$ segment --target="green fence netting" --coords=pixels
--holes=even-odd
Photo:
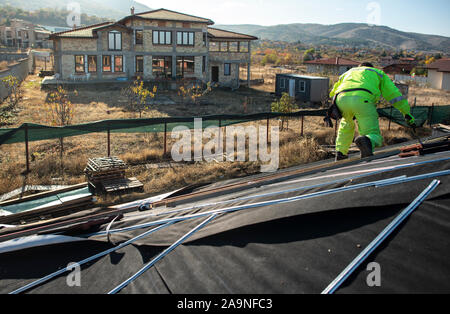
[[[417,126],[422,127],[427,121],[431,124],[439,124],[437,123],[450,124],[450,106],[437,106],[429,107],[422,106],[418,107],[411,107],[411,114],[415,117]],[[378,112],[381,117],[385,117],[398,124],[405,126],[407,126],[404,118],[402,113],[393,107],[378,109]]]
[[[194,120],[197,118],[202,118],[202,128],[206,128],[210,126],[226,126],[248,122],[262,120],[284,117],[288,117],[292,118],[306,116],[325,116],[327,110],[304,110],[288,114],[280,113],[264,113],[245,115],[216,115],[200,117],[176,117],[162,118],[140,119],[107,120],[75,125],[60,127],[53,127],[35,124],[26,123],[17,128],[5,129],[0,129],[0,145],[25,142],[26,140],[30,141],[36,141],[54,139],[76,136],[92,133],[97,133],[110,131],[112,133],[134,133],[171,132],[176,126],[182,126],[191,129],[195,129]],[[423,126],[428,120],[434,124],[439,123],[450,123],[450,106],[436,106],[434,107],[416,107],[412,108],[412,113],[416,119],[418,126]],[[396,108],[383,108],[378,110],[380,116],[390,119],[395,123],[406,126],[403,115]]]

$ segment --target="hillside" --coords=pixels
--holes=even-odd
[[[332,25],[310,24],[291,24],[271,26],[247,25],[217,25],[217,27],[232,31],[244,33],[259,37],[261,39],[278,41],[297,42],[299,41],[306,44],[319,45],[347,46],[376,47],[394,49],[409,49],[423,51],[437,51],[446,53],[450,53],[450,38],[441,36],[402,32],[385,26],[368,26],[367,24],[347,23]]]
[[[70,3],[79,3],[81,8],[81,13],[111,19],[118,19],[130,14],[130,7],[135,6],[136,13],[151,10],[146,6],[131,0],[57,0],[59,1],[51,0],[0,0],[0,6],[4,6],[8,5],[17,8],[28,11],[33,11],[41,9],[52,8],[62,10],[67,10],[67,5]]]
[[[4,24],[8,25],[9,21],[13,19],[21,19],[32,23],[37,24],[48,26],[52,26],[67,27],[67,17],[69,12],[65,10],[49,8],[36,10],[37,11],[27,11],[9,6],[0,7],[0,25]],[[82,13],[81,16],[81,25],[89,25],[96,24],[107,21],[112,19],[103,18]]]

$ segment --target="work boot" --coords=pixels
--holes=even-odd
[[[348,156],[338,151],[337,151],[335,160],[336,162],[339,161],[348,159]]]
[[[365,158],[373,156],[373,150],[371,141],[368,137],[364,136],[359,136],[355,141],[356,145],[357,145],[361,152],[361,158]]]

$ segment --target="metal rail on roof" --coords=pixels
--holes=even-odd
[[[367,187],[385,186],[436,177],[450,175],[450,170],[445,171],[435,172],[407,178],[403,176],[389,179],[376,181],[345,187],[308,194],[294,197],[278,199],[270,201],[231,207],[190,215],[165,219],[148,223],[120,229],[112,230],[108,232],[109,234],[142,229],[154,226],[160,226],[142,234],[115,247],[88,258],[78,263],[80,265],[84,264],[88,262],[108,254],[132,243],[156,231],[166,227],[176,222],[208,216],[210,217],[190,232],[181,238],[159,256],[157,257],[162,258],[164,252],[168,253],[209,222],[218,215],[231,212],[260,207],[293,202],[305,199],[346,191],[349,191]],[[45,282],[69,270],[67,269],[62,269],[44,277],[10,293],[15,294],[20,293]],[[140,275],[144,272],[146,267],[150,267],[159,260],[154,259],[152,264],[148,264],[141,270]],[[120,291],[124,286],[118,286],[116,291]],[[103,235],[103,232],[92,235]]]
[[[436,188],[441,182],[437,180],[434,180],[417,198],[384,229],[363,251],[341,272],[336,279],[332,281],[328,287],[321,294],[331,294],[335,292],[345,281],[367,258],[410,214],[418,207],[422,204],[422,203]]]
[[[215,218],[216,218],[217,214],[211,214],[207,219],[190,231],[184,235],[178,240],[147,264],[136,273],[128,279],[109,292],[108,294],[115,294],[127,286],[136,279],[153,266],[157,262],[163,258],[196,232],[202,228],[210,222]]]
[[[227,213],[232,212],[259,207],[275,205],[289,203],[293,202],[341,192],[350,191],[368,187],[377,187],[397,184],[420,180],[442,176],[450,175],[450,170],[435,172],[407,178],[401,177],[364,183],[350,186],[333,189],[292,197],[284,198],[261,202],[235,206],[198,213],[190,215],[173,217],[138,225],[117,229],[109,230],[109,234],[120,233],[145,228],[170,222],[175,222],[207,216],[213,214]],[[104,231],[88,235],[91,236],[99,236],[107,234]]]
[[[427,161],[404,165],[397,166],[393,166],[387,169],[377,170],[354,176],[329,182],[297,188],[280,191],[249,196],[222,201],[196,205],[190,207],[173,210],[156,214],[151,214],[151,216],[160,216],[193,210],[211,206],[221,205],[238,201],[248,200],[258,198],[272,196],[294,192],[321,187],[333,184],[341,183],[370,176],[387,172],[431,163],[450,160],[450,158],[444,158],[436,160]],[[292,181],[288,182],[282,182],[282,184],[290,184],[297,183],[297,181]],[[140,205],[143,206],[148,206],[152,203]],[[142,218],[143,214],[138,214],[139,218]],[[314,178],[314,176],[311,180],[321,178]],[[280,185],[277,183],[273,185]],[[132,218],[134,216],[128,216]]]

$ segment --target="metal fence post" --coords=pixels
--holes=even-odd
[[[25,141],[26,159],[26,173],[29,173],[30,171],[29,154],[29,147],[28,128],[28,124],[25,123]]]
[[[434,105],[434,103],[432,103],[432,105],[430,109],[429,110],[429,126],[432,127],[433,121]]]
[[[301,116],[301,135],[303,138],[304,134],[304,116]]]
[[[107,147],[108,157],[112,156],[111,155],[110,139],[110,130],[108,127],[107,134]]]
[[[164,157],[167,153],[167,122],[165,122],[164,125]]]

